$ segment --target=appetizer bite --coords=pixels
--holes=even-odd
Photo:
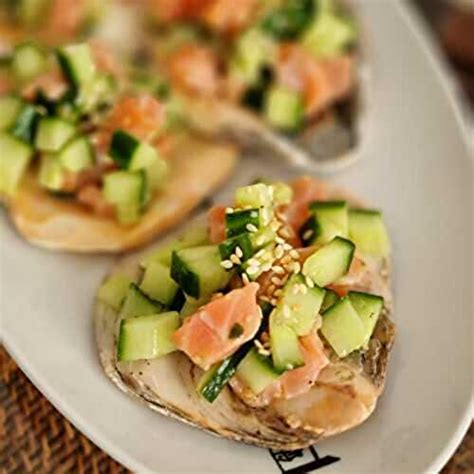
[[[155,20],[153,53],[160,70],[165,71],[174,86],[184,94],[191,115],[194,110],[198,126],[199,117],[206,116],[205,126],[224,131],[254,133],[264,140],[287,152],[283,136],[265,134],[257,116],[274,131],[283,132],[292,137],[292,142],[321,160],[339,157],[357,145],[358,97],[359,67],[358,34],[355,21],[351,13],[336,0],[294,0],[263,2],[246,0],[236,5],[231,0],[210,0],[201,2],[148,0],[149,9]],[[234,106],[242,106],[255,114],[239,114]]]
[[[127,70],[100,42],[74,44],[58,48],[54,54],[31,42],[17,46],[8,59],[9,75],[0,103],[0,193],[7,205],[14,224],[27,240],[44,247],[84,252],[97,251],[117,252],[141,245],[178,222],[231,174],[237,151],[233,146],[209,142],[190,133],[181,122],[174,106],[168,98],[169,88],[160,78]]]
[[[115,268],[99,289],[94,320],[100,359],[106,373],[121,390],[138,398],[155,410],[220,436],[270,448],[289,450],[305,447],[320,439],[351,429],[369,418],[383,390],[389,353],[394,339],[395,328],[389,317],[392,309],[389,275],[390,244],[380,211],[363,208],[359,202],[344,192],[304,176],[287,185],[281,182],[262,182],[236,189],[234,204],[228,207],[216,206],[207,213],[207,226],[196,222],[181,238],[159,245],[156,249],[126,259]]]

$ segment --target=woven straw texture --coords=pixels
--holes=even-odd
[[[103,473],[120,474],[129,472],[92,443],[70,424],[40,393],[27,378],[4,349],[0,347],[0,474],[47,473]],[[463,443],[444,470],[442,474],[474,473],[474,426],[473,424]]]

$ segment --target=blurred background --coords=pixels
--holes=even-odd
[[[420,10],[434,32],[447,57],[449,65],[453,74],[453,86],[457,89],[468,120],[472,127],[474,120],[474,0],[412,0]]]

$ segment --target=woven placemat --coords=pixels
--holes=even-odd
[[[128,473],[125,469],[92,443],[69,423],[32,384],[5,350],[0,346],[0,474],[47,473]],[[460,447],[443,471],[443,474],[474,473],[474,423]]]

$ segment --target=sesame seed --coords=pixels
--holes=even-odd
[[[280,230],[280,235],[284,238],[289,238],[291,237],[291,233],[289,229],[286,227],[282,227]]]
[[[262,249],[258,251],[254,256],[255,258],[259,258],[263,256],[264,255],[266,251],[265,249]],[[255,261],[257,261],[256,259]]]
[[[225,213],[230,214],[232,214],[234,211],[234,209],[230,207],[228,207],[225,209]]]
[[[285,265],[291,262],[292,261],[290,256],[289,255],[285,255],[281,260],[281,264]]]
[[[263,236],[259,236],[256,240],[256,245],[260,246],[261,244],[262,246],[265,242],[265,237]]]
[[[242,258],[243,256],[243,252],[242,250],[238,245],[235,249],[235,254],[238,256],[236,257]]]
[[[309,240],[313,235],[313,230],[309,229],[303,233],[303,240]]]
[[[246,226],[246,228],[248,231],[254,233],[252,232],[257,232],[258,230],[258,229],[254,224],[248,223]]]
[[[271,282],[275,284],[276,286],[280,286],[281,285],[281,281],[280,279],[276,277],[272,277],[271,280]]]
[[[220,265],[225,269],[230,269],[234,266],[233,265],[232,261],[228,260],[224,260],[220,262]]]
[[[264,272],[268,272],[267,271],[271,270],[272,266],[272,263],[271,262],[267,262],[269,263],[265,263],[262,267],[262,271]]]
[[[271,300],[270,298],[270,303],[274,306],[276,306],[278,302],[276,298],[272,298]]]
[[[250,281],[248,275],[246,273],[242,273],[242,280],[245,286],[246,285],[250,283]]]
[[[283,290],[281,289],[277,289],[276,291],[275,289],[274,296],[277,297],[282,296],[283,294]]]
[[[281,227],[281,223],[277,221],[273,221],[270,226],[272,230],[272,231],[276,232]]]
[[[300,285],[300,290],[302,294],[307,294],[307,290],[308,290],[306,286],[303,284]]]
[[[286,243],[284,243],[283,246],[284,250],[291,251],[293,248],[290,244]]]
[[[294,262],[293,265],[293,272],[296,274],[300,273],[301,269],[301,264],[298,262]]]
[[[275,239],[276,243],[280,244],[284,244],[285,242],[286,241],[282,238],[278,236]]]
[[[300,257],[300,256],[297,250],[293,249],[292,248],[289,252],[289,254],[292,258],[297,259]]]
[[[261,300],[266,302],[270,302],[270,298],[268,296],[262,295],[260,297]]]
[[[277,274],[281,274],[280,275],[285,273],[285,271],[283,267],[279,265],[276,265],[272,267],[272,271]]]
[[[313,288],[314,287],[314,283],[311,278],[310,279],[307,275],[305,279],[306,284],[309,288]]]
[[[257,218],[258,216],[258,212],[254,211],[253,210],[250,214],[250,217],[253,218]]]
[[[283,257],[284,253],[284,249],[283,245],[278,245],[275,250],[274,254],[276,259],[281,259]]]
[[[237,255],[233,254],[230,257],[230,261],[233,263],[238,265],[241,264],[241,260],[239,259]]]

